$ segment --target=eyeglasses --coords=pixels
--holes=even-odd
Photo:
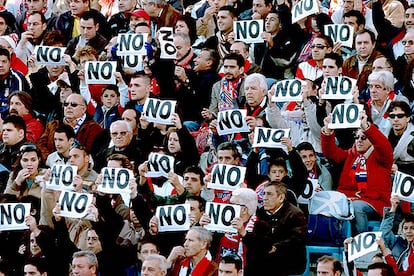
[[[400,113],[396,114],[392,113],[388,115],[391,119],[398,118],[400,119],[406,117],[406,114],[404,113]]]
[[[113,132],[112,131],[111,136],[117,137],[116,136],[120,135],[123,136],[127,136],[125,135],[129,132],[125,131],[122,131],[118,132]]]
[[[370,89],[374,89],[372,88],[379,89],[386,89],[382,86],[377,84],[376,85],[372,84],[369,84],[368,87]]]
[[[403,46],[407,46],[406,45],[410,46],[414,45],[414,41],[412,40],[406,40],[408,41],[404,40],[402,42]]]
[[[21,153],[29,151],[33,151],[37,150],[37,146],[33,144],[24,144],[26,145],[22,145],[19,150],[20,152]]]
[[[359,140],[360,139],[364,141],[368,139],[367,138],[365,135],[360,135],[362,136],[355,135],[354,138],[355,140]]]
[[[328,47],[329,46],[323,45],[311,45],[311,49],[318,48],[316,49],[321,49],[321,50]]]
[[[374,66],[376,67],[372,67],[372,71],[380,71],[385,70],[391,68],[391,66],[384,66],[386,67],[378,66]]]
[[[65,102],[63,103],[64,107],[68,107],[70,105],[71,107],[84,106],[84,104],[81,104],[73,102]]]

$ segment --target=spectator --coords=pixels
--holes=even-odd
[[[231,45],[230,50],[231,53],[236,53],[242,55],[245,61],[244,68],[246,76],[247,75],[249,75],[253,73],[261,73],[261,67],[254,63],[249,60],[249,55],[250,45],[242,41],[236,41]]]
[[[401,274],[396,274],[393,270],[393,269],[389,264],[383,263],[373,263],[368,266],[368,272],[367,276],[374,276],[378,275],[387,276],[394,276],[399,275]]]
[[[317,274],[319,275],[340,276],[341,276],[343,270],[341,262],[332,256],[325,255],[317,259]]]
[[[206,1],[203,5],[203,8],[197,11],[197,19],[196,23],[197,29],[197,35],[202,36],[206,38],[209,38],[215,35],[218,30],[218,21],[217,23],[218,12],[220,8],[226,5],[226,1],[222,0],[217,0],[210,2]]]
[[[130,15],[132,15],[134,10],[135,9],[137,5],[137,1],[135,0],[125,0],[127,1],[122,1],[118,4],[118,8],[119,12],[115,14],[114,14],[108,18],[108,23],[109,27],[111,30],[111,35],[112,37],[116,36],[121,33],[127,33],[129,29],[130,19]]]
[[[117,120],[120,120],[123,110],[119,102],[120,94],[118,86],[114,85],[108,85],[102,90],[101,99],[102,104],[96,104],[94,116],[94,120],[99,123],[101,127],[105,129],[109,129],[110,125]]]
[[[143,262],[141,270],[141,275],[146,276],[163,276],[167,275],[167,271],[168,265],[167,259],[163,256],[158,254],[151,254],[146,257]]]
[[[35,114],[32,108],[32,98],[29,93],[22,91],[15,91],[9,95],[8,106],[9,104],[9,114],[14,115],[21,116],[25,120],[26,128],[26,137],[28,141],[35,143],[37,142],[44,129],[42,122],[35,118]]]
[[[45,163],[48,168],[52,168],[54,165],[61,164],[67,164],[70,157],[69,153],[72,146],[75,140],[75,134],[73,129],[70,125],[63,124],[56,128],[54,135],[54,142],[56,150],[50,154],[49,154]]]
[[[390,196],[391,190],[391,181],[390,174],[393,161],[391,145],[387,139],[378,129],[374,124],[368,122],[368,118],[364,110],[360,114],[361,126],[355,133],[355,139],[354,146],[349,150],[340,149],[335,143],[335,138],[334,131],[328,128],[328,125],[331,121],[331,115],[327,116],[324,121],[325,125],[322,129],[321,133],[322,149],[324,156],[335,163],[340,163],[344,165],[338,183],[337,191],[344,193],[348,198],[352,199],[355,211],[355,234],[359,234],[368,230],[368,220],[377,218],[383,214],[383,209],[386,205]],[[375,174],[371,173],[373,170]]]
[[[182,15],[176,8],[178,7],[173,7],[169,2],[162,0],[145,0],[141,2],[142,9],[143,8],[151,18],[152,23],[151,27],[153,31],[150,33],[156,33],[160,28],[165,27],[174,27],[178,18]]]
[[[242,267],[243,262],[239,255],[231,253],[228,253],[221,257],[219,264],[218,272],[218,276],[242,276],[243,274],[243,265]]]
[[[45,261],[42,259],[38,259],[32,258],[28,260],[27,260],[24,265],[24,275],[41,276],[47,276],[48,274],[48,270],[47,272]]]
[[[17,35],[15,33],[11,33],[13,34],[5,35],[0,37],[0,47],[4,48],[8,50],[10,54],[10,68],[14,70],[21,73],[21,74],[26,75],[28,72],[27,59],[26,60],[22,58],[17,55],[18,54],[16,46],[18,39]]]
[[[98,274],[98,260],[95,254],[89,251],[78,251],[73,254],[73,256],[71,268],[73,275],[92,276],[97,276]]]

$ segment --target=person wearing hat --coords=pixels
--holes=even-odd
[[[143,23],[145,23],[149,26],[147,27],[151,27],[151,21],[150,17],[146,11],[142,9],[137,9],[139,10],[135,10],[131,13],[127,13],[126,15],[129,21],[129,33],[136,33],[136,31],[135,31],[138,24]]]
[[[125,1],[120,1],[118,5],[119,12],[113,15],[108,19],[108,23],[110,27],[112,33],[110,35],[115,36],[119,33],[124,33],[128,32],[129,28],[129,16],[134,10],[136,8],[137,2],[136,0],[123,0]]]
[[[38,139],[42,133],[44,129],[43,125],[36,117],[35,119],[35,114],[32,108],[32,98],[29,93],[22,91],[15,91],[9,95],[8,101],[9,107],[9,115],[16,115],[21,116],[24,120],[26,124],[26,139],[31,142],[36,143]]]
[[[23,60],[18,57],[15,51],[18,38],[17,34],[13,33],[12,34],[0,36],[0,47],[7,49],[9,51],[11,59],[10,63],[10,67],[14,70],[19,72],[24,75],[28,74],[28,69],[27,65],[23,62]]]

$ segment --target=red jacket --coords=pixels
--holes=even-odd
[[[22,116],[26,124],[26,139],[31,142],[36,143],[43,132],[44,128],[43,124],[37,119],[32,116],[31,114],[27,114]]]
[[[384,207],[389,205],[389,201],[391,194],[391,169],[393,162],[393,150],[387,138],[379,131],[377,127],[372,124],[365,132],[365,134],[372,144],[374,149],[367,159],[367,188],[360,195],[362,200],[368,203],[382,216]],[[339,180],[337,191],[344,193],[349,198],[356,199],[356,192],[358,192],[358,188],[350,173],[353,164],[358,155],[355,144],[350,149],[345,150],[337,146],[335,142],[335,135],[325,135],[322,131],[321,136],[322,153],[329,159],[337,163],[343,163],[343,168]]]

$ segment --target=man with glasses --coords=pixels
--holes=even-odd
[[[312,59],[299,63],[296,73],[296,78],[303,79],[308,79],[314,81],[322,76],[323,72],[322,68],[323,60],[326,54],[332,52],[333,46],[333,42],[331,38],[327,36],[323,35],[317,35],[314,39],[311,46],[312,52]]]
[[[79,94],[73,94],[69,95],[64,103],[64,117],[62,121],[54,120],[47,124],[44,132],[38,140],[38,145],[42,152],[42,157],[44,161],[50,153],[54,151],[54,133],[56,128],[62,123],[70,125],[76,133],[76,139],[85,147],[87,151],[93,154],[97,153],[100,147],[107,144],[108,140],[105,134],[106,134],[97,122],[92,119],[87,113],[87,108],[85,99]]]
[[[395,66],[395,72],[396,78],[400,81],[404,81],[404,80],[408,66],[414,58],[414,30],[410,29],[409,28],[406,33],[401,42],[404,48],[403,54],[397,58],[396,57]]]
[[[329,128],[332,118],[331,114],[324,119],[324,126],[321,131],[321,135],[322,151],[325,157],[337,164],[342,164],[343,168],[340,175],[338,183],[337,191],[344,193],[352,201],[355,211],[355,216],[353,236],[360,233],[368,231],[368,219],[374,219],[379,220],[383,213],[384,207],[389,205],[389,199],[391,195],[391,182],[390,173],[393,162],[393,151],[390,143],[388,140],[373,123],[368,122],[368,117],[364,110],[359,114],[360,118],[360,127],[355,133],[355,141],[353,147],[347,150],[341,148],[336,144],[334,130]]]

